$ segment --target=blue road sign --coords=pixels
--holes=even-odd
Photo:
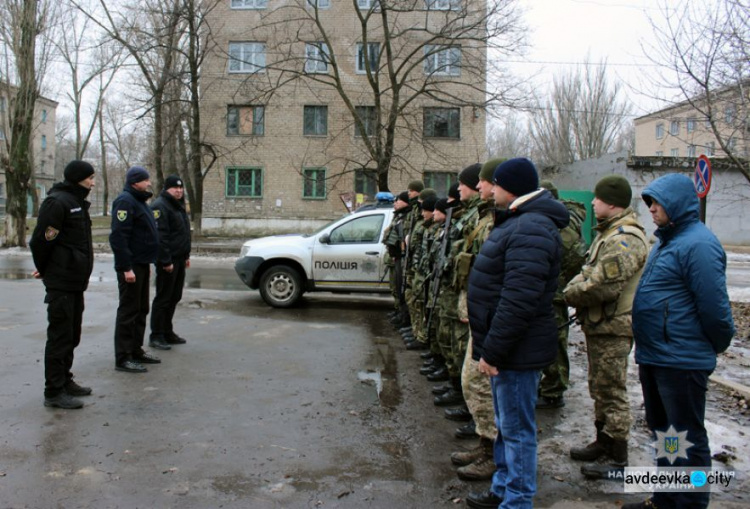
[[[712,175],[710,161],[706,155],[700,155],[697,160],[695,168],[694,181],[696,192],[699,198],[705,198],[710,190]]]

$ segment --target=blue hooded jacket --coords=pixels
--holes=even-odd
[[[648,205],[654,200],[663,207],[670,220],[669,224],[660,228],[654,233],[660,241],[651,251],[635,295],[632,313],[633,328],[636,347],[635,361],[640,364],[691,370],[713,370],[716,365],[716,354],[726,350],[735,332],[726,286],[726,255],[716,236],[699,221],[699,203],[692,181],[683,174],[670,174],[654,180],[641,194]]]

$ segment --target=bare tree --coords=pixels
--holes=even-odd
[[[389,176],[392,171],[423,170],[413,166],[415,159],[459,165],[458,156],[430,142],[430,135],[423,136],[423,106],[428,105],[450,108],[469,108],[475,120],[492,105],[507,104],[515,84],[509,74],[487,77],[487,54],[502,56],[518,52],[524,45],[524,27],[517,1],[387,0],[350,0],[358,24],[356,40],[358,72],[367,78],[364,86],[354,85],[344,64],[353,48],[334,45],[336,25],[323,11],[324,0],[292,0],[279,8],[267,11],[251,36],[254,40],[273,41],[273,52],[269,52],[262,76],[252,76],[237,94],[245,100],[268,103],[273,96],[287,97],[300,89],[324,99],[334,96],[343,103],[348,119],[338,132],[328,133],[328,144],[323,151],[315,149],[314,156],[339,161],[344,170],[327,178],[338,179],[343,172],[364,169],[376,173],[379,190],[389,190]],[[240,54],[229,54],[231,65],[253,66],[256,62],[243,62]],[[343,137],[353,129],[358,142],[342,143]],[[449,129],[454,118],[440,119]],[[494,84],[488,91],[487,82]],[[477,160],[485,155],[478,152]]]
[[[618,83],[610,84],[607,77],[605,60],[595,65],[587,60],[582,66],[555,77],[552,90],[548,98],[537,97],[536,106],[531,116],[530,133],[537,152],[543,163],[557,165],[598,157],[612,150],[623,129],[630,110],[628,104],[620,98],[620,87]]]
[[[487,149],[489,158],[508,158],[524,156],[531,157],[532,153],[532,149],[525,123],[517,112],[509,111],[499,116],[499,121],[495,122],[489,127],[487,137]]]
[[[653,47],[645,48],[645,53],[661,68],[655,79],[656,83],[667,90],[671,103],[689,107],[697,113],[697,119],[705,122],[728,159],[750,180],[750,128],[750,19],[750,0],[718,0],[714,2],[662,2],[660,18],[652,18],[652,25],[658,41]]]

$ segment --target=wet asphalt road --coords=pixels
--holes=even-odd
[[[142,375],[114,372],[112,333],[117,299],[111,257],[99,257],[86,298],[83,338],[74,367],[78,381],[95,388],[82,411],[51,410],[42,406],[45,313],[42,283],[30,278],[30,257],[0,255],[0,508],[168,508],[287,508],[329,507],[354,508],[420,508],[465,506],[461,500],[471,489],[484,489],[487,484],[459,482],[448,459],[449,453],[475,444],[451,438],[456,424],[441,418],[442,410],[432,405],[428,384],[417,372],[421,360],[406,351],[384,317],[389,308],[388,298],[325,294],[309,296],[300,308],[285,310],[267,308],[257,293],[246,290],[232,270],[233,261],[194,261],[183,301],[176,314],[176,330],[190,341],[167,352],[156,352],[165,361]],[[591,405],[587,392],[580,332],[573,335],[571,354],[573,384],[564,410],[540,413],[539,488],[537,507],[610,507],[642,497],[621,494],[621,484],[585,482],[567,454],[568,447],[590,441]],[[748,424],[722,412],[721,401],[714,401],[708,425],[714,451],[731,446],[737,459],[732,467],[747,472],[750,468],[750,448],[742,438]],[[648,437],[640,421],[631,444],[631,464],[651,465]],[[746,507],[747,480],[739,489],[716,496],[714,507]],[[634,381],[631,390],[633,410],[640,416],[639,385]]]

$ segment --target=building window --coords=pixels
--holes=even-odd
[[[231,9],[265,9],[267,6],[267,0],[231,0]]]
[[[46,124],[47,122],[48,113],[46,109],[44,109],[42,110],[41,119],[42,123]]]
[[[229,43],[229,73],[252,73],[261,72],[265,67],[266,63],[265,48],[265,44],[257,42],[240,42],[236,43]]]
[[[228,168],[226,171],[226,197],[245,197],[258,198],[262,197],[262,170],[259,168]]]
[[[316,42],[314,43],[307,43],[305,47],[305,73],[328,73],[329,52],[326,44],[322,42]]]
[[[687,150],[687,156],[690,157],[696,157],[696,146],[694,145],[688,145]]]
[[[47,139],[46,135],[42,135],[41,138],[41,150],[46,150],[47,148]]]
[[[734,121],[735,111],[733,106],[727,106],[725,109],[725,122],[730,125],[734,123]]]
[[[366,10],[377,9],[379,6],[379,0],[357,0],[358,9],[368,11]]]
[[[377,72],[379,63],[380,44],[376,42],[374,43],[367,43],[367,51],[364,50],[364,44],[360,43],[357,44],[356,71],[358,73],[366,73],[366,65],[368,60],[371,72]],[[367,62],[366,60],[366,54],[367,55]]]
[[[303,134],[306,136],[327,136],[327,106],[304,106],[303,123]]]
[[[656,139],[662,139],[664,136],[664,126],[662,123],[658,123],[655,127],[655,133]]]
[[[687,119],[686,126],[687,132],[690,133],[694,132],[696,128],[696,119],[692,117]]]
[[[679,135],[679,121],[675,120],[672,120],[670,124],[670,135],[676,136]]]
[[[706,148],[706,155],[710,157],[715,155],[715,142],[712,141],[707,143]]]
[[[355,112],[364,127],[364,136],[372,136],[376,133],[377,119],[376,110],[374,106],[355,106]],[[363,135],[358,124],[355,122],[355,137],[362,137]]]
[[[428,75],[455,76],[460,76],[461,72],[461,48],[456,46],[447,47],[440,45],[424,45],[424,52],[425,59],[424,64],[424,72]]]
[[[425,107],[423,113],[423,118],[424,128],[423,126],[424,137],[429,138],[460,138],[460,108]]]
[[[663,151],[656,151],[655,154],[658,157],[662,157],[663,155]]]
[[[304,183],[303,184],[303,198],[316,199],[326,199],[326,170],[323,168],[311,168],[303,170]]]
[[[228,106],[227,115],[227,135],[247,135],[260,136],[264,135],[264,106],[248,106]]]
[[[451,185],[458,181],[457,173],[453,172],[443,172],[425,171],[424,173],[423,180],[426,188],[434,188],[438,195],[442,196],[446,196]]]
[[[461,0],[425,0],[425,9],[430,10],[459,10],[461,6]]]
[[[323,9],[327,9],[330,8],[330,0],[307,0],[307,5],[313,8]]]
[[[670,156],[673,157],[679,157],[679,149],[677,148],[672,148],[674,149],[670,149]]]
[[[359,169],[355,170],[354,189],[355,193],[366,195],[372,198],[376,195],[378,187],[377,180],[377,172],[374,170]]]

